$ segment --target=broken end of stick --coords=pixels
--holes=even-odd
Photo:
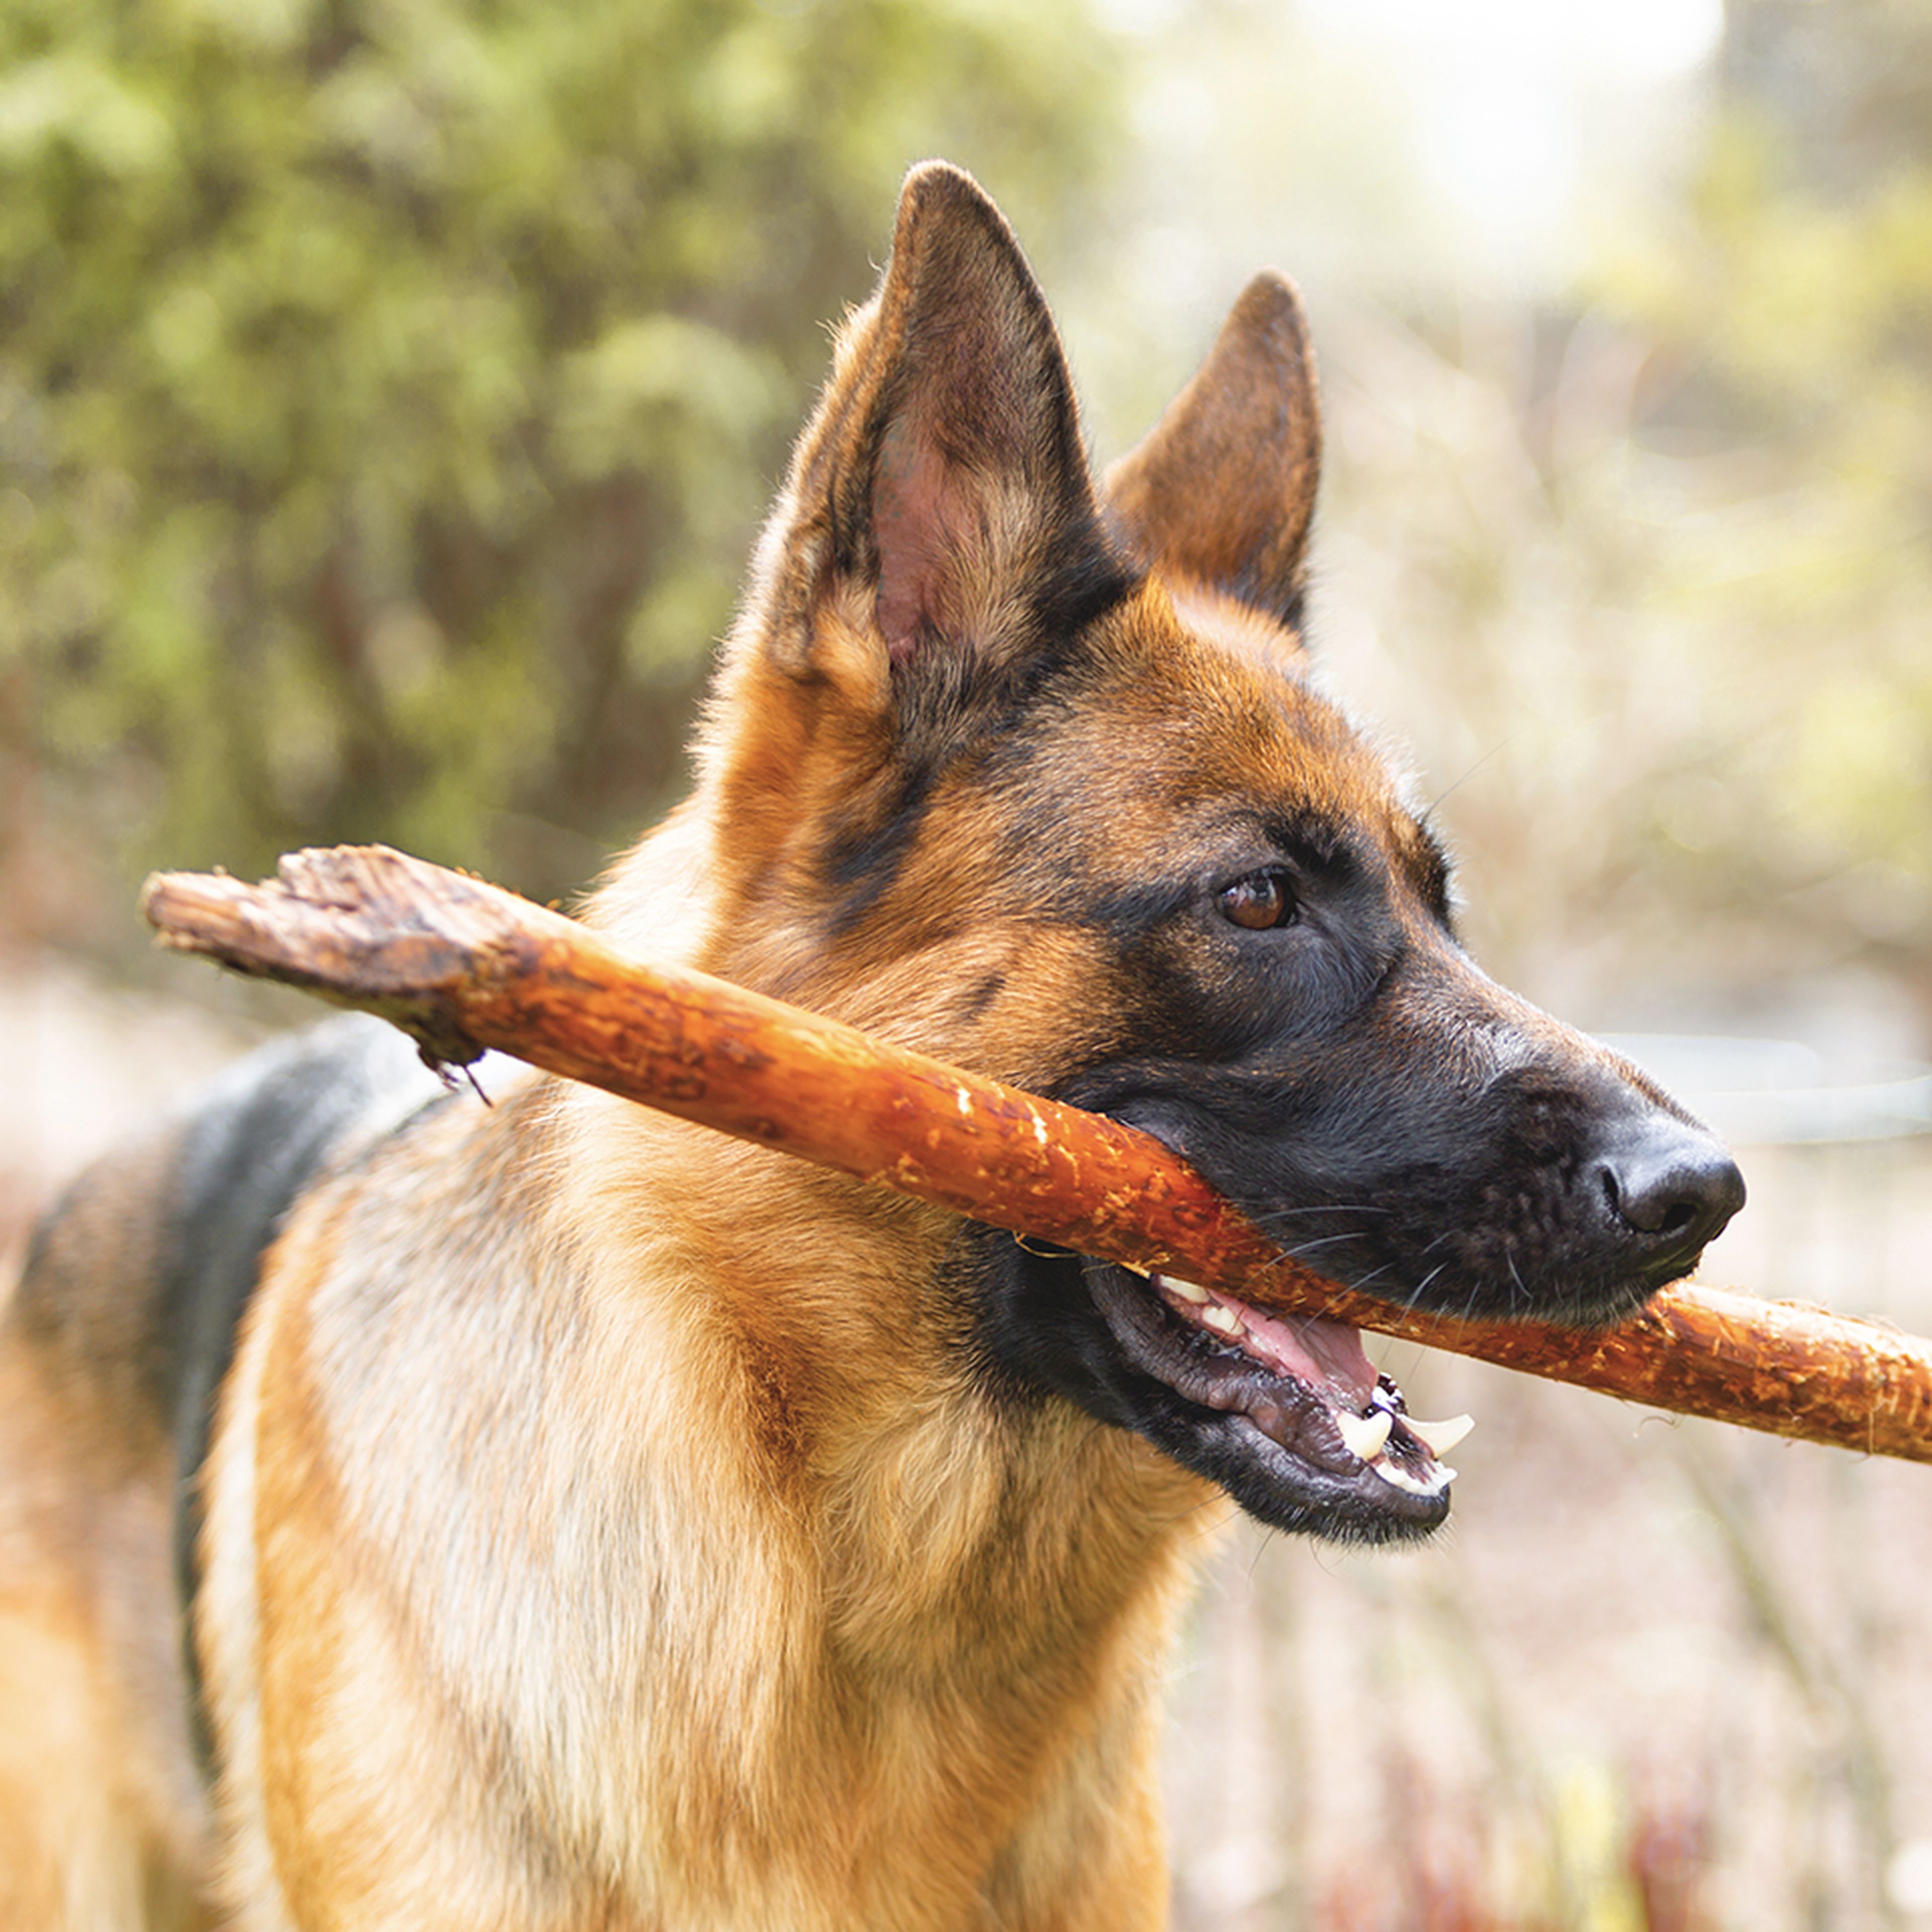
[[[459,1023],[458,992],[488,978],[503,945],[514,938],[520,902],[512,896],[382,846],[310,849],[284,856],[276,878],[251,885],[224,873],[156,872],[143,884],[140,906],[163,947],[200,955],[236,972],[294,986],[336,1004],[376,1013],[409,1034],[432,1066],[470,1064],[484,1051]]]

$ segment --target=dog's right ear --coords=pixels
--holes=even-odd
[[[1107,500],[1144,563],[1216,589],[1298,628],[1305,582],[1305,554],[1318,484],[1321,434],[1312,352],[1305,315],[1293,286],[1280,274],[1268,271],[1254,278],[1237,302],[1202,366],[1142,443],[1110,469],[1106,480]]]
[[[901,196],[890,260],[878,294],[842,331],[833,376],[795,452],[788,490],[767,536],[764,649],[794,673],[862,680],[886,698],[898,683],[937,676],[956,691],[1009,670],[1052,637],[1066,635],[1120,594],[1126,581],[1100,518],[1064,358],[1045,299],[1006,220],[968,175],[935,162],[914,170]]]

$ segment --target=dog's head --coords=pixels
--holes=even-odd
[[[1606,1323],[1688,1269],[1742,1201],[1738,1172],[1710,1136],[1628,1065],[1487,980],[1456,943],[1444,852],[1398,776],[1309,680],[1299,631],[1320,430],[1304,319],[1288,284],[1264,274],[1243,294],[1203,368],[1150,436],[1096,488],[1052,318],[1004,219],[965,176],[933,165],[910,177],[881,289],[843,331],[833,376],[795,455],[715,698],[702,753],[706,965],[750,984],[1144,1128],[1180,1151],[1283,1246],[1334,1279],[1394,1302],[1459,1314]],[[961,1243],[976,1346],[1015,1388],[1052,1393],[1148,1438],[1274,1524],[1370,1540],[1422,1532],[1446,1514],[1448,1474],[1348,1329],[1275,1319],[1232,1299],[975,1232]]]

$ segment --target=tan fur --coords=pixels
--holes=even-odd
[[[210,1882],[174,1673],[124,1646],[109,1612],[124,1591],[166,1620],[166,1445],[17,1338],[0,1365],[0,1422],[14,1477],[0,1540],[0,1922],[13,1928],[134,1923],[154,1848],[241,1928],[623,1932],[1128,1932],[1166,1919],[1156,1748],[1162,1672],[1191,1563],[1226,1500],[1142,1440],[1054,1401],[1016,1408],[985,1386],[943,1276],[956,1223],[940,1212],[550,1081],[525,1076],[333,1172],[301,1199],[262,1268],[209,1461],[198,1642],[220,1755],[218,1869]],[[618,866],[588,916],[632,951],[686,960],[996,1074],[1047,1085],[1132,1028],[1102,940],[1053,909],[1059,879],[1132,880],[1157,837],[1214,861],[1229,838],[1220,798],[1237,780],[1345,805],[1394,842],[1409,822],[1382,767],[1318,700],[1281,696],[1293,635],[1230,595],[1243,571],[1288,594],[1312,512],[1315,428],[1300,317],[1279,283],[1256,285],[1184,406],[1120,473],[1120,516],[1162,567],[1093,625],[1091,684],[1036,776],[1051,832],[977,782],[976,760],[936,739],[916,823],[861,918],[828,935],[827,836],[883,837],[908,808],[896,682],[940,633],[992,704],[1040,622],[1029,599],[1069,534],[1100,529],[1052,326],[998,214],[964,178],[935,168],[910,184],[881,293],[852,320],[761,549],[707,718],[694,800]],[[106,1208],[64,1234],[106,1305],[139,1246]],[[1234,418],[1286,368],[1286,439],[1248,464]],[[1160,499],[1218,494],[1246,535],[1191,517],[1168,533]],[[116,1351],[103,1330],[80,1355],[111,1378]],[[143,1202],[157,1156],[121,1165]],[[99,1900],[62,1904],[88,1874]],[[928,419],[956,392],[964,417]]]
[[[1021,1453],[951,1370],[906,1293],[936,1232],[916,1209],[884,1229],[860,1191],[676,1126],[533,1084],[491,1112],[455,1115],[408,1182],[421,1244],[344,1239],[369,1205],[358,1184],[321,1190],[283,1239],[236,1376],[212,1485],[223,1533],[247,1491],[260,1549],[256,1581],[213,1577],[203,1635],[234,1762],[260,1758],[266,1810],[231,1792],[245,1924],[849,1927],[1159,1923],[1162,1906],[1150,1741],[1165,1630],[1200,1515],[1198,1486],[1138,1443],[1054,1412]],[[450,1437],[447,1411],[421,1404],[418,1366],[434,1354],[481,1469],[448,1468],[448,1492],[384,1484],[419,1429]],[[494,1256],[538,1289],[517,1306],[481,1303],[457,1224],[526,1228],[527,1253]],[[448,1540],[460,1492],[488,1479],[501,1493],[468,1500],[474,1544]],[[603,1883],[566,1882],[536,1848],[566,1846]],[[547,1202],[513,1196],[581,1136]],[[587,1213],[608,1231],[596,1254],[577,1254],[566,1229]],[[663,1175],[668,1212],[641,1215],[638,1172]],[[756,1226],[733,1236],[748,1191],[760,1202]],[[374,1312],[398,1270],[411,1292]]]
[[[0,1924],[10,1928],[185,1927],[197,1922],[183,1876],[205,1858],[206,1824],[176,1685],[179,1628],[170,1611],[173,1474],[167,1442],[145,1420],[116,1286],[150,1267],[158,1207],[154,1193],[170,1147],[164,1138],[80,1187],[44,1243],[40,1265],[62,1288],[63,1325],[29,1343],[12,1333],[0,1353]]]

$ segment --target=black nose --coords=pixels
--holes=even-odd
[[[1720,1144],[1707,1133],[1660,1112],[1624,1126],[1598,1162],[1597,1174],[1612,1215],[1629,1229],[1676,1252],[1702,1247],[1715,1238],[1744,1203],[1747,1192],[1742,1172]]]

